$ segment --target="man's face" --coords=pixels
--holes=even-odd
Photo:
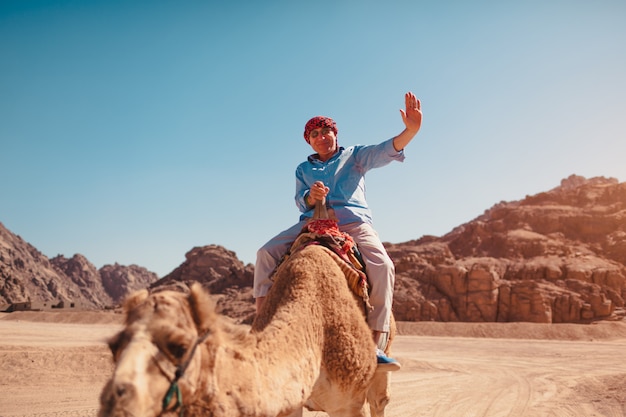
[[[331,128],[325,127],[312,130],[309,136],[308,141],[312,148],[319,156],[322,161],[325,161],[331,158],[337,151],[337,141],[335,133]]]

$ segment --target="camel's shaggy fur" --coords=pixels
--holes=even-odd
[[[363,318],[362,308],[348,289],[343,275],[335,260],[321,247],[312,246],[295,253],[280,269],[257,320],[250,327],[234,324],[227,318],[216,313],[213,303],[198,283],[193,286],[190,294],[168,291],[148,295],[146,291],[135,294],[125,304],[127,315],[125,329],[110,342],[116,364],[114,374],[102,391],[100,417],[148,417],[162,415],[162,402],[178,364],[187,360],[192,346],[199,337],[207,335],[190,360],[190,365],[180,380],[185,416],[300,416],[302,406],[324,411],[332,417],[365,416],[366,396],[372,404],[372,415],[382,415],[388,398],[388,381],[386,372],[376,373],[375,349],[370,330]]]

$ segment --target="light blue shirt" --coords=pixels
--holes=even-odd
[[[303,213],[300,217],[301,220],[312,217],[314,210],[306,204],[305,198],[313,184],[317,181],[322,181],[330,190],[326,200],[334,210],[340,225],[358,222],[372,223],[372,215],[365,198],[365,186],[364,175],[371,169],[384,166],[393,161],[404,161],[404,150],[396,151],[393,145],[393,138],[376,145],[357,145],[346,148],[340,147],[338,152],[332,158],[325,162],[320,161],[315,155],[309,156],[307,160],[299,165],[296,170],[296,189],[295,200],[299,210]]]

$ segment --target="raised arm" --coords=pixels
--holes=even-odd
[[[400,111],[405,128],[402,132],[393,139],[393,144],[396,151],[400,151],[406,147],[421,128],[422,118],[421,103],[412,92],[407,92],[405,95],[405,104],[406,110],[400,110]]]

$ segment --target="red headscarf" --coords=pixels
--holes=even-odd
[[[337,136],[337,127],[335,121],[331,118],[323,116],[317,116],[312,118],[306,123],[304,133],[304,137],[307,142],[309,142],[309,136],[312,130],[319,128],[323,128],[325,127],[330,128]]]

